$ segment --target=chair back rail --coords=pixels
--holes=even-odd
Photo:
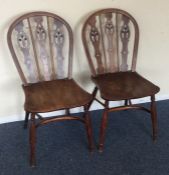
[[[7,34],[8,44],[16,66],[21,78],[24,85],[31,83],[35,83],[44,81],[48,81],[57,79],[72,78],[72,64],[73,42],[73,36],[72,31],[68,23],[60,17],[54,14],[47,12],[31,12],[33,13],[28,13],[15,20],[11,25],[9,29]]]
[[[139,30],[138,25],[134,18],[128,13],[122,10],[118,9],[110,8],[112,9],[106,9],[100,10],[96,12],[89,16],[85,23],[83,27],[82,34],[82,38],[85,50],[87,56],[91,71],[93,76],[100,74],[116,72],[123,71],[123,72],[128,71],[135,71],[136,67],[137,55],[139,36]]]

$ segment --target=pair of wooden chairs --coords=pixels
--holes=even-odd
[[[10,27],[7,36],[9,48],[23,84],[22,86],[25,94],[25,103],[24,108],[26,113],[24,126],[26,129],[30,118],[30,162],[31,166],[36,166],[35,155],[36,129],[40,126],[52,122],[68,120],[78,120],[85,124],[89,145],[89,149],[92,151],[94,147],[93,140],[91,120],[89,113],[89,109],[93,101],[96,100],[104,106],[104,110],[100,130],[99,151],[103,150],[108,113],[114,111],[133,109],[142,109],[151,114],[153,133],[153,140],[156,140],[157,134],[157,121],[155,101],[155,95],[159,90],[159,88],[141,76],[135,71],[136,65],[139,36],[139,29],[136,21],[130,14],[122,10],[111,8],[97,11],[88,17],[83,27],[82,38],[89,65],[91,70],[91,79],[95,84],[95,88],[91,94],[88,93],[77,84],[72,77],[72,63],[73,41],[73,34],[71,28],[67,22],[60,17],[54,14],[46,12],[34,12],[26,14],[20,17],[13,22]],[[150,110],[141,106],[132,104],[131,99],[146,97],[151,96],[151,105]],[[44,118],[38,113],[52,112],[50,111],[65,110],[65,115],[48,118]],[[70,115],[70,108],[84,106],[84,113],[83,117],[79,117]],[[124,106],[109,108],[109,101],[118,101],[124,100]],[[99,89],[101,97],[105,102],[103,103],[96,99],[96,94]]]

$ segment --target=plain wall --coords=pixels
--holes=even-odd
[[[8,49],[6,36],[8,28],[12,21],[24,13],[35,11],[47,11],[55,13],[64,18],[71,26],[74,32],[74,77],[87,91],[92,92],[93,84],[89,78],[89,69],[81,40],[81,28],[84,21],[89,14],[93,11],[104,8],[119,8],[127,11],[134,16],[138,23],[140,28],[140,38],[137,67],[137,71],[144,76],[159,86],[160,86],[161,90],[156,99],[165,99],[169,98],[169,25],[169,0],[94,0],[71,0],[73,1],[65,0],[31,0],[27,1],[19,0],[0,0],[0,37],[0,73],[1,77],[0,86],[0,120],[5,117],[6,119],[11,116],[21,116],[23,112],[24,95],[21,86],[21,82]]]

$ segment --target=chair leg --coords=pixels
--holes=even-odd
[[[36,137],[36,133],[35,118],[35,113],[31,113],[31,118],[30,133],[29,141],[30,143],[30,163],[31,167],[35,167],[36,163],[35,156],[35,147]]]
[[[96,95],[98,91],[98,89],[99,88],[95,87],[92,93],[93,99],[91,101],[88,105],[88,109],[89,109],[95,99]]]
[[[156,108],[155,95],[152,95],[151,98],[151,118],[152,122],[153,136],[153,141],[155,142],[157,139],[157,115]]]
[[[29,114],[31,114],[27,111],[26,110],[25,115],[24,126],[23,126],[25,130],[28,126]]]
[[[91,117],[90,117],[88,109],[89,109],[89,105],[85,106],[84,105],[85,114],[84,118],[85,116],[85,123],[87,134],[88,141],[89,145],[89,150],[92,152],[94,148],[93,135],[92,126],[91,121]]]
[[[99,152],[102,152],[103,151],[103,147],[105,139],[105,134],[107,125],[108,115],[108,101],[105,101],[105,107],[102,118],[100,130],[99,146]]]
[[[130,98],[129,101],[129,105],[132,105],[132,102]]]
[[[124,104],[125,106],[130,105],[132,105],[131,99],[126,99]]]
[[[65,110],[65,114],[69,116],[70,115],[70,111],[71,110],[67,109]]]
[[[127,106],[128,105],[128,101],[127,98],[124,102],[124,105]]]

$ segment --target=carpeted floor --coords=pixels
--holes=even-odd
[[[154,144],[151,138],[151,123],[149,115],[143,111],[131,110],[111,113],[109,116],[109,120],[106,138],[105,149],[103,153],[99,153],[96,148],[92,154],[88,153],[86,134],[83,124],[75,121],[50,124],[39,128],[38,130],[37,153],[37,167],[33,169],[29,167],[28,156],[28,130],[23,130],[23,122],[16,122],[0,125],[0,175],[169,175],[169,100],[157,102],[159,129],[158,143]],[[92,112],[92,119],[95,143],[98,144],[98,135],[102,111]]]

